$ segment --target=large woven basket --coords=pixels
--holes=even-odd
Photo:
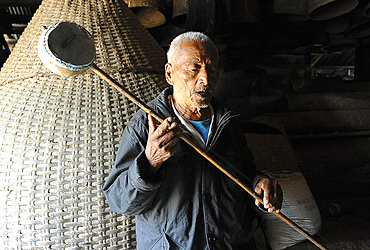
[[[47,70],[38,57],[37,52],[37,41],[42,33],[41,26],[62,21],[72,21],[86,28],[94,36],[97,53],[95,63],[145,103],[154,98],[165,86],[162,70],[165,62],[165,54],[163,50],[127,7],[123,0],[44,0],[16,45],[11,55],[0,71],[0,249],[135,249],[135,223],[133,218],[111,212],[104,197],[102,186],[114,162],[115,155],[123,129],[126,123],[138,108],[91,71],[81,75],[68,78],[55,75]]]
[[[257,169],[263,172],[277,173],[286,172],[299,172],[301,171],[296,154],[285,131],[284,127],[280,120],[268,115],[260,115],[249,122],[245,129],[245,134],[248,145],[253,155],[255,164]]]

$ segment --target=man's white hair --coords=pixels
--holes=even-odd
[[[167,52],[167,61],[168,63],[172,63],[174,58],[173,57],[173,56],[183,42],[192,41],[198,41],[204,43],[208,43],[212,45],[215,49],[217,52],[217,49],[214,44],[212,40],[206,35],[200,32],[190,31],[178,35],[176,38],[174,38],[170,45],[169,49]]]

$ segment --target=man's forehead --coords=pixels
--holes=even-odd
[[[216,63],[218,59],[218,54],[216,50],[212,44],[194,40],[192,41],[185,41],[181,43],[177,52],[179,56],[180,56],[184,59],[186,57],[192,61],[197,62],[197,61],[201,61],[204,59],[209,59],[213,61]]]

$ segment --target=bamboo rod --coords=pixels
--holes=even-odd
[[[105,80],[114,87],[121,93],[126,97],[133,102],[147,113],[154,117],[158,122],[163,123],[164,119],[145,104],[135,97],[127,90],[107,74],[101,70],[98,66],[93,63],[91,66],[91,68],[94,72]],[[262,200],[255,192],[245,185],[232,175],[219,164],[210,156],[195,144],[189,137],[184,134],[182,134],[180,138],[193,148],[206,159],[215,166],[222,172],[236,183],[246,191],[254,198],[263,204]],[[278,213],[274,211],[273,213],[282,220],[302,235],[309,240],[319,248],[323,250],[327,249],[315,240],[303,229],[287,217],[282,213]]]

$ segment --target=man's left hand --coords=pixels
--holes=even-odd
[[[281,188],[277,181],[270,179],[266,178],[262,178],[258,183],[255,188],[255,192],[260,195],[261,199],[263,200],[263,204],[264,208],[268,210],[270,213],[275,211],[275,212],[279,213],[282,205],[283,197],[282,189]],[[255,204],[258,206],[262,204],[257,200],[256,199]]]

